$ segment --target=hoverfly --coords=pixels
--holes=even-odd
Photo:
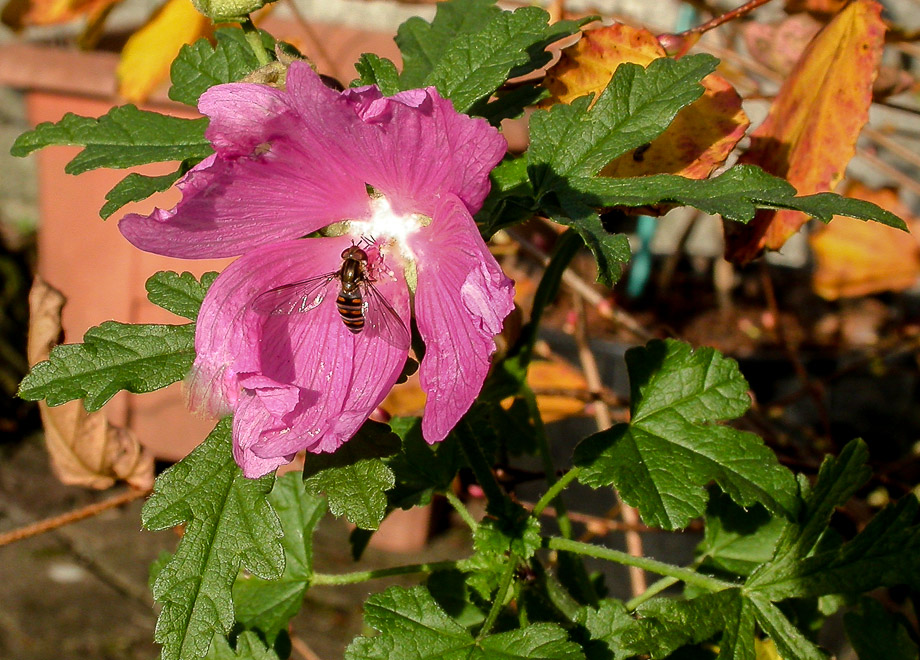
[[[359,335],[363,332],[371,336],[378,336],[391,345],[400,349],[409,349],[410,336],[405,324],[396,312],[374,285],[368,270],[367,252],[354,245],[341,252],[342,264],[338,270],[304,280],[276,287],[261,294],[252,301],[252,308],[258,313],[265,315],[288,315],[309,312],[319,307],[332,291],[332,282],[339,282],[338,293],[335,300],[338,313],[345,327],[354,335]]]

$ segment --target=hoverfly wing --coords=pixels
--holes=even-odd
[[[364,331],[369,337],[379,337],[394,347],[401,350],[408,350],[410,343],[410,333],[405,323],[385,298],[371,282],[365,282],[362,288],[365,305],[365,319],[366,323]]]
[[[334,289],[330,284],[337,281],[336,276],[338,271],[273,288],[259,295],[252,301],[251,306],[254,311],[262,315],[288,315],[308,312],[319,306],[328,295],[335,296]]]

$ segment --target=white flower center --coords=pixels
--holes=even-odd
[[[430,219],[423,215],[418,213],[400,215],[395,213],[386,197],[376,193],[370,198],[371,214],[370,219],[362,220],[353,220],[349,222],[349,233],[370,239],[378,244],[395,244],[403,257],[408,260],[414,260],[414,256],[408,242],[410,236],[424,226],[430,223]]]

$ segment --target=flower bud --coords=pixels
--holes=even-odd
[[[229,22],[235,22],[275,0],[192,0],[193,4],[198,11],[216,23]]]

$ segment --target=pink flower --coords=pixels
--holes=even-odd
[[[173,257],[198,258],[243,255],[217,278],[203,302],[196,330],[196,358],[190,385],[192,404],[216,414],[233,413],[234,456],[248,477],[260,476],[290,460],[296,451],[332,452],[351,437],[386,396],[407,361],[410,306],[426,350],[420,366],[420,382],[427,395],[421,431],[429,444],[442,440],[471,405],[486,377],[496,335],[513,305],[513,285],[488,251],[472,218],[489,192],[488,174],[506,152],[504,138],[484,121],[460,114],[432,88],[412,90],[384,98],[375,86],[337,92],[326,87],[308,65],[297,62],[288,71],[286,91],[244,82],[216,86],[201,96],[199,110],[211,118],[207,136],[217,152],[192,169],[178,184],[184,196],[174,210],[126,216],[118,227],[140,249]],[[348,329],[334,299],[342,287],[343,251],[354,245],[363,248],[368,260],[357,272],[373,286],[362,284],[364,328],[358,332]],[[324,228],[325,238],[300,238]]]

